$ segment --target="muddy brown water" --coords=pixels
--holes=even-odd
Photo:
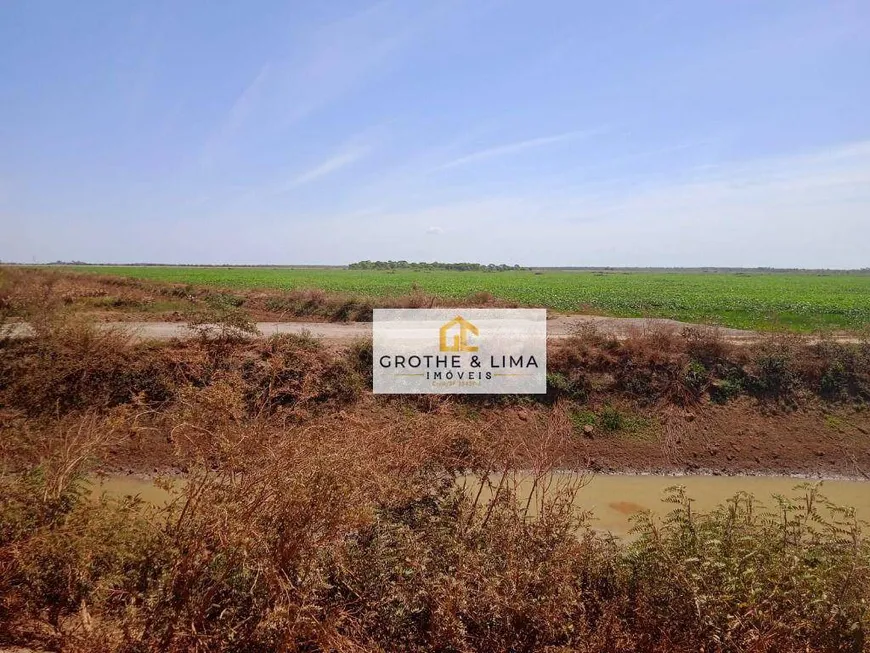
[[[644,511],[650,511],[659,518],[674,509],[674,505],[665,501],[668,487],[683,485],[692,501],[692,509],[698,512],[709,512],[739,492],[748,492],[770,509],[776,506],[775,494],[790,497],[802,496],[804,491],[795,488],[801,484],[819,482],[794,477],[772,476],[717,476],[697,475],[675,476],[614,474],[593,476],[577,493],[575,504],[579,509],[592,511],[590,526],[596,530],[607,531],[619,536],[627,535],[633,525],[632,516]],[[855,507],[858,518],[870,522],[870,482],[847,480],[826,480],[821,482],[820,493],[837,505]],[[532,476],[519,479],[518,493],[521,498],[527,498],[533,487]],[[553,485],[578,478],[573,474],[563,474]],[[476,489],[478,485],[474,478],[465,482]],[[487,498],[488,492],[484,490],[483,499]]]
[[[808,481],[793,477],[713,476],[599,475],[594,477],[578,492],[575,504],[581,509],[593,511],[591,527],[620,536],[627,535],[632,525],[631,516],[648,509],[661,517],[675,507],[665,502],[666,487],[677,485],[685,486],[689,496],[693,499],[693,510],[708,512],[740,491],[749,492],[769,507],[775,507],[774,495],[796,496],[795,486]],[[166,490],[156,486],[153,481],[129,476],[111,476],[100,480],[93,480],[92,492],[114,496],[137,495],[146,501],[160,505],[166,502],[170,496]],[[821,493],[838,505],[855,507],[859,519],[870,521],[870,481],[826,480],[821,483]],[[531,476],[519,477],[519,494],[528,496],[532,486]],[[462,479],[471,492],[477,489],[477,480],[470,477]],[[575,475],[566,473],[559,475],[561,481],[571,480]]]

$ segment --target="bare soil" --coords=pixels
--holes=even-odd
[[[723,406],[709,404],[688,410],[673,407],[636,412],[651,423],[643,432],[622,431],[609,432],[596,426],[590,434],[575,428],[566,442],[560,438],[558,455],[563,469],[615,473],[746,475],[782,475],[811,478],[870,480],[870,411],[851,408],[808,407],[791,411],[765,411],[748,398]],[[372,431],[387,429],[401,421],[431,420],[446,432],[473,434],[476,446],[484,446],[496,459],[540,448],[542,424],[552,417],[553,409],[537,405],[477,408],[458,403],[438,406],[431,412],[405,400],[369,396],[337,413],[319,416],[307,423],[309,429],[341,429],[357,423]],[[177,458],[173,441],[160,429],[141,428],[105,453],[99,470],[108,474],[162,475],[173,476],[186,472],[185,463]]]
[[[656,426],[646,433],[637,434],[609,433],[598,428],[590,434],[578,434],[572,459],[586,468],[603,473],[633,473],[753,475],[789,475],[816,478],[843,478],[870,479],[870,414],[865,410],[842,409],[835,411],[807,408],[794,411],[766,413],[749,399],[723,406],[709,405],[688,410],[674,409],[650,413]],[[505,434],[522,427],[526,416],[521,413],[501,415]]]
[[[572,335],[584,325],[594,325],[602,334],[622,339],[647,331],[664,329],[676,332],[689,327],[708,328],[672,320],[639,318],[606,318],[598,316],[563,315],[548,320],[548,338],[564,338]],[[349,322],[345,323],[305,321],[286,322],[256,322],[261,337],[290,333],[301,334],[306,331],[318,338],[338,342],[348,342],[361,338],[372,337],[372,326],[370,322]],[[122,320],[100,322],[100,328],[119,330],[138,341],[181,339],[196,335],[183,322]],[[721,328],[715,330],[724,338],[738,342],[757,339],[760,335],[751,331]],[[24,322],[15,326],[12,334],[19,337],[30,334],[29,326]]]

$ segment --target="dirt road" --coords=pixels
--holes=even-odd
[[[669,319],[617,318],[594,316],[573,315],[554,317],[548,320],[548,338],[567,338],[584,324],[593,324],[603,333],[610,334],[621,339],[631,335],[654,329],[666,329],[678,332],[688,326],[698,326]],[[329,341],[344,342],[371,335],[371,323],[363,322],[342,323],[324,322],[261,322],[256,324],[263,337],[283,333],[301,333],[307,330],[313,335]],[[188,338],[195,334],[183,323],[173,322],[107,322],[98,324],[102,328],[114,328],[130,334],[135,340],[166,340],[174,338]],[[757,332],[728,328],[717,328],[721,336],[733,342],[751,341],[760,337]],[[30,333],[29,325],[19,324],[13,330],[12,335],[16,337],[24,336]]]

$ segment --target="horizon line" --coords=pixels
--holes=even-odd
[[[749,266],[708,265],[704,266],[642,266],[620,265],[531,265],[500,263],[481,263],[470,261],[403,261],[408,264],[428,264],[457,265],[466,264],[517,267],[524,271],[537,270],[624,271],[728,271],[805,272],[870,273],[870,266],[859,268]],[[123,262],[97,263],[76,261],[30,262],[4,261],[0,260],[0,266],[45,267],[188,267],[211,268],[324,268],[343,269],[361,261],[346,263],[258,263],[254,264],[236,263],[176,263],[154,262]],[[365,271],[382,272],[386,270],[361,270]],[[465,272],[461,270],[444,270],[455,272]]]

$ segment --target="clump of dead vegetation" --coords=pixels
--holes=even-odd
[[[106,410],[126,403],[161,410],[180,399],[189,388],[202,389],[231,377],[246,399],[248,415],[288,408],[304,411],[318,403],[351,401],[363,390],[363,378],[346,355],[335,356],[309,336],[280,335],[264,340],[248,339],[254,327],[246,319],[222,307],[199,315],[190,324],[200,337],[168,344],[136,344],[121,330],[106,328],[56,312],[46,311],[47,316],[31,320],[32,337],[6,339],[0,346],[0,404],[33,417],[55,415],[83,409]]]
[[[304,320],[342,322],[370,322],[375,308],[431,308],[443,305],[444,300],[413,285],[409,292],[388,296],[367,296],[338,292],[330,292],[317,288],[297,288],[286,290],[244,290],[161,282],[104,275],[76,273],[65,270],[5,267],[0,269],[0,312],[4,306],[16,308],[3,301],[9,293],[19,294],[35,287],[51,288],[54,298],[65,312],[103,319],[148,321],[153,320],[195,322],[196,327],[218,336],[215,319],[232,317],[236,324],[230,331],[236,336],[253,333],[243,328],[255,320],[266,321]],[[450,306],[488,307],[516,307],[517,303],[498,300],[490,292],[480,291],[463,298],[450,300]],[[24,318],[25,311],[13,310],[11,314]]]
[[[528,472],[518,472],[513,458],[491,458],[485,444],[433,416],[379,430],[362,421],[333,428],[290,427],[269,442],[250,443],[259,435],[225,420],[193,427],[180,439],[196,461],[183,484],[169,485],[173,498],[166,506],[150,506],[134,498],[89,498],[84,480],[87,460],[112,441],[111,432],[94,441],[58,434],[57,446],[36,468],[0,480],[0,642],[71,650],[164,651],[396,650],[763,651],[862,651],[870,631],[870,549],[852,512],[832,506],[812,486],[768,509],[742,494],[710,514],[697,514],[679,488],[671,495],[676,509],[662,521],[641,517],[629,544],[595,533],[573,502],[583,482],[559,482],[559,458],[541,454]],[[565,417],[558,413],[537,426],[541,440],[565,438]]]
[[[688,328],[680,332],[662,329],[639,331],[623,341],[604,335],[592,327],[586,327],[572,337],[551,345],[548,357],[550,397],[566,397],[585,402],[592,396],[622,395],[644,404],[671,403],[679,405],[695,404],[707,400],[722,403],[741,395],[778,403],[784,406],[795,405],[810,396],[832,401],[866,402],[870,397],[870,341],[845,343],[823,338],[810,339],[788,335],[772,335],[751,344],[735,344],[727,341],[714,329]]]

